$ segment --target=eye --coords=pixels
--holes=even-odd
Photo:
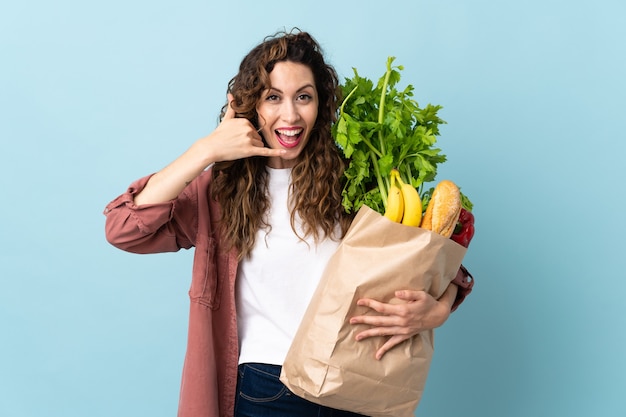
[[[305,93],[298,95],[298,100],[301,101],[308,101],[312,100],[312,96],[309,94]]]
[[[270,94],[264,99],[267,101],[277,101],[279,98],[279,96],[275,94]]]

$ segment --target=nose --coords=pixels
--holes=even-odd
[[[299,112],[296,103],[290,100],[286,100],[284,103],[283,112],[283,118],[285,122],[292,124],[300,119]]]

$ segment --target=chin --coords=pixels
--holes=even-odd
[[[287,149],[287,154],[280,157],[276,157],[268,159],[268,165],[273,168],[292,168],[298,162],[300,155],[300,150]]]

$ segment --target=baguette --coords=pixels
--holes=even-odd
[[[429,203],[423,217],[420,227],[434,232],[440,234],[445,237],[450,237],[453,233],[461,211],[461,200],[460,191],[454,182],[447,180],[442,180],[437,185],[434,190]]]

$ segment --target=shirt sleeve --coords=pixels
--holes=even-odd
[[[454,280],[451,282],[457,285],[458,289],[457,293],[456,298],[450,311],[455,311],[458,307],[472,291],[474,283],[474,278],[465,267],[461,265]]]
[[[107,241],[117,248],[134,253],[149,253],[172,252],[193,246],[193,239],[194,233],[190,226],[197,224],[193,220],[193,203],[188,193],[184,192],[176,199],[156,204],[136,205],[133,197],[143,190],[151,176],[149,175],[133,182],[126,191],[108,204],[103,212],[106,217],[105,232]]]

